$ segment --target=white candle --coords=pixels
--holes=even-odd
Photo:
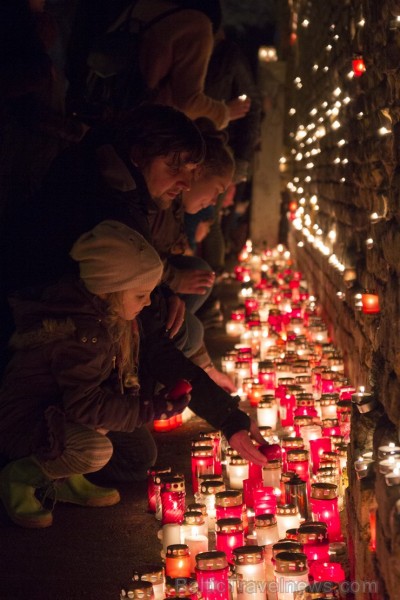
[[[249,469],[249,463],[243,459],[235,457],[231,459],[229,466],[229,485],[231,489],[243,489],[243,480],[248,479]]]
[[[163,525],[162,529],[159,530],[158,535],[159,538],[162,542],[163,547],[161,553],[161,557],[165,558],[167,546],[182,543],[181,534],[181,528],[180,524],[174,523],[169,523],[164,525]]]
[[[208,537],[203,535],[199,535],[195,536],[191,535],[186,537],[183,543],[185,543],[189,548],[190,554],[191,572],[194,573],[196,564],[195,558],[197,554],[208,551]]]
[[[276,402],[261,401],[257,407],[257,422],[260,427],[270,427],[275,431],[277,424],[277,415],[278,411]]]

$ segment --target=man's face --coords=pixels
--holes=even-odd
[[[183,191],[189,190],[191,186],[194,172],[197,167],[196,163],[187,162],[187,156],[184,152],[176,156],[176,152],[167,155],[154,158],[141,170],[146,182],[151,196],[158,206],[162,209],[167,209],[172,203],[175,197]]]

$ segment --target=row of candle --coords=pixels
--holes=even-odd
[[[279,254],[272,258],[260,259],[248,251],[251,277],[258,278],[259,290],[256,298],[248,294],[243,313],[239,311],[235,322],[243,326],[244,340],[229,358],[238,383],[257,412],[266,443],[259,448],[269,459],[264,469],[244,460],[222,440],[217,432],[204,434],[192,442],[192,484],[196,502],[185,506],[185,481],[179,474],[154,470],[149,477],[149,508],[161,522],[162,553],[168,578],[188,581],[184,592],[172,589],[165,595],[198,598],[200,593],[206,600],[229,600],[233,596],[240,600],[292,600],[300,592],[312,593],[309,581],[330,583],[332,588],[345,577],[339,564],[330,562],[330,544],[342,540],[339,514],[338,479],[345,471],[344,441],[348,441],[348,428],[344,436],[339,424],[340,408],[348,416],[352,389],[344,378],[341,358],[329,342],[328,330],[317,314],[315,302],[303,291],[301,273],[287,269],[286,260]],[[272,290],[267,281],[268,271],[274,274],[279,289]],[[266,306],[277,301],[279,308]]]

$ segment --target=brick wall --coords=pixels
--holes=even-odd
[[[390,441],[398,441],[400,417],[400,170],[398,163],[400,148],[400,21],[400,4],[395,0],[293,1],[289,3],[292,44],[287,54],[288,68],[286,120],[286,148],[283,175],[301,210],[291,230],[289,245],[322,305],[334,339],[344,352],[349,376],[356,386],[363,385],[375,394],[380,403],[377,409],[366,415],[353,413],[353,431],[349,454],[350,486],[347,496],[347,507],[349,522],[349,547],[353,549],[352,571],[357,581],[379,581],[379,594],[366,591],[356,594],[357,598],[399,598],[400,580],[400,486],[389,488],[380,474],[366,481],[358,481],[351,466],[359,451]],[[366,289],[379,294],[381,311],[376,315],[367,315],[356,309],[354,294]],[[377,553],[368,548],[370,538],[369,511],[377,506]],[[359,77],[351,77],[354,54],[362,56],[367,70]],[[355,271],[356,280],[345,280]]]

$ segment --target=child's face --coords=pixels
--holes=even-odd
[[[152,290],[153,289],[139,292],[136,288],[122,291],[122,301],[120,317],[128,321],[134,319],[140,312],[144,307],[150,305],[150,295]]]
[[[224,193],[231,182],[231,178],[230,175],[214,175],[212,176],[200,176],[194,180],[191,189],[183,194],[182,198],[185,211],[190,214],[195,214],[202,209],[211,205],[215,205],[220,194]]]

